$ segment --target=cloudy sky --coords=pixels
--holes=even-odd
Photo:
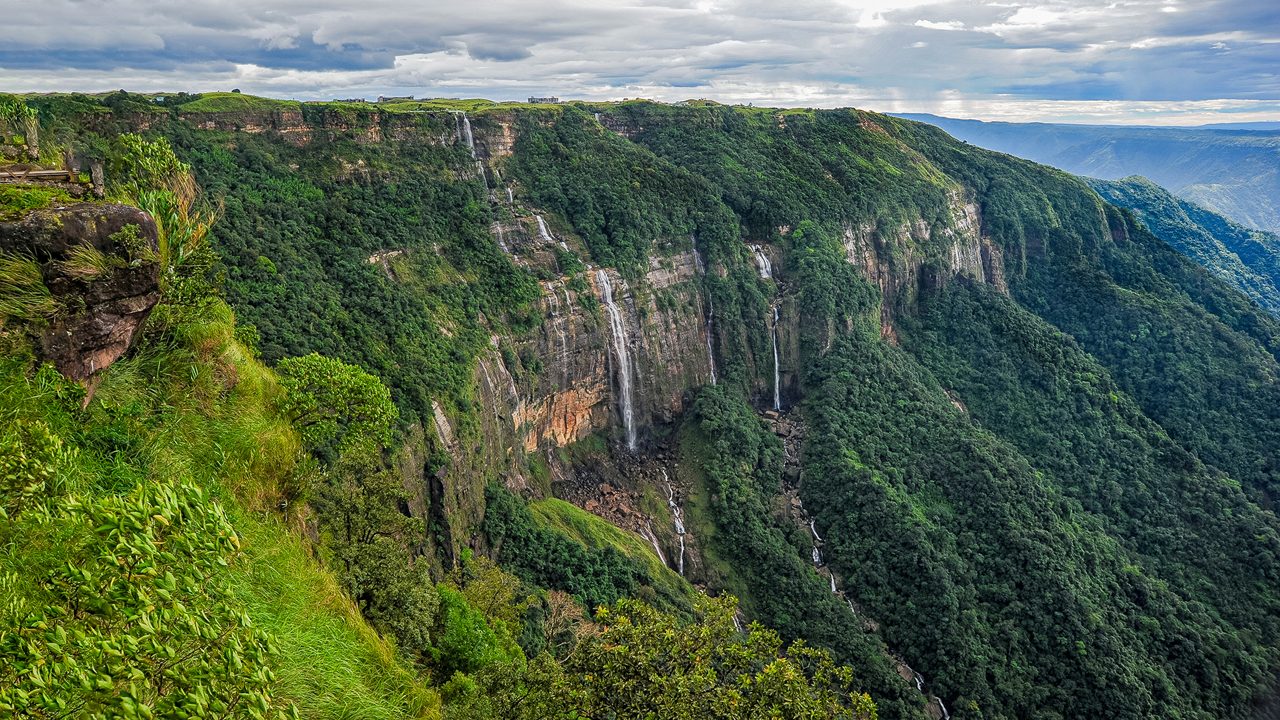
[[[840,106],[990,119],[1171,124],[1280,120],[1280,0],[1073,0],[1068,2],[883,0],[248,0],[18,0],[4,7],[5,43],[0,46],[0,90],[24,92],[62,90],[224,90],[307,99],[401,95],[522,99],[532,94],[591,99],[646,97],[668,100],[695,98],[771,105]]]

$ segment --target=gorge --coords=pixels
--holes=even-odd
[[[1249,298],[1184,257],[1077,177],[967,145],[921,123],[855,110],[805,110],[639,101],[545,105],[457,101],[367,104],[284,103],[230,111],[201,96],[177,104],[56,96],[32,97],[45,137],[88,156],[135,136],[166,143],[223,211],[208,240],[219,259],[190,272],[226,295],[216,333],[202,315],[214,301],[161,303],[155,339],[105,372],[84,436],[67,419],[59,433],[104,468],[161,445],[123,440],[170,398],[131,394],[149,367],[208,391],[192,413],[233,401],[269,367],[285,380],[261,380],[264,395],[299,386],[312,352],[360,368],[384,387],[396,417],[373,451],[355,453],[335,430],[242,516],[295,523],[335,574],[334,592],[425,675],[445,715],[498,694],[505,668],[536,666],[565,638],[556,613],[591,613],[635,597],[675,618],[712,617],[777,629],[782,644],[802,640],[853,669],[842,704],[866,694],[881,718],[1255,717],[1280,670],[1280,416],[1280,323]],[[468,614],[487,597],[454,577],[487,577],[480,557],[520,582],[509,595],[538,598],[521,609]],[[449,633],[403,619],[402,611],[434,604],[490,654],[463,663]],[[34,418],[41,394],[31,350],[12,350],[6,385]],[[729,613],[698,615],[704,594],[739,598]],[[6,254],[38,247],[4,222],[0,234]],[[104,155],[113,192],[123,186],[122,150]],[[210,458],[235,456],[237,444],[209,442]],[[275,477],[261,460],[236,464]],[[367,521],[367,540],[344,527]]]

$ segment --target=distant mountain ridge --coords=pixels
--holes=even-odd
[[[1132,176],[1118,181],[1086,178],[1086,182],[1108,202],[1132,210],[1153,233],[1187,256],[1239,289],[1272,314],[1280,315],[1280,238],[1271,233],[1251,230],[1207,209],[1177,197],[1144,177]]]
[[[955,119],[926,114],[902,114],[903,117],[935,125],[962,141],[1057,167],[1075,174],[1113,180],[1140,174],[1177,195],[1248,227],[1275,232],[1280,231],[1280,131],[1265,123],[1245,129],[1240,126],[1180,128],[993,122]]]

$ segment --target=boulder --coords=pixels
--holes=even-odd
[[[37,211],[16,222],[0,223],[0,252],[35,258],[40,265],[43,280],[61,309],[39,333],[40,354],[66,376],[93,388],[97,374],[121,357],[129,348],[159,298],[160,264],[154,252],[157,246],[156,224],[148,214],[134,207],[110,204],[81,203]],[[112,260],[110,269],[97,274],[72,273],[64,264],[74,247],[89,244]],[[126,230],[136,225],[136,232]]]

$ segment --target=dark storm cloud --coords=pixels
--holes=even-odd
[[[479,95],[501,98],[547,93],[581,97],[653,96],[672,100],[695,93],[723,100],[823,105],[857,104],[897,109],[1041,112],[1046,103],[1092,103],[1123,115],[1128,107],[1241,109],[1241,103],[1280,99],[1280,12],[1258,0],[1082,0],[1075,2],[920,0],[581,0],[457,2],[392,0],[228,0],[212,2],[150,2],[146,0],[44,0],[6,10],[6,44],[0,48],[0,89],[210,89],[235,85],[248,92],[305,97],[364,94]]]

